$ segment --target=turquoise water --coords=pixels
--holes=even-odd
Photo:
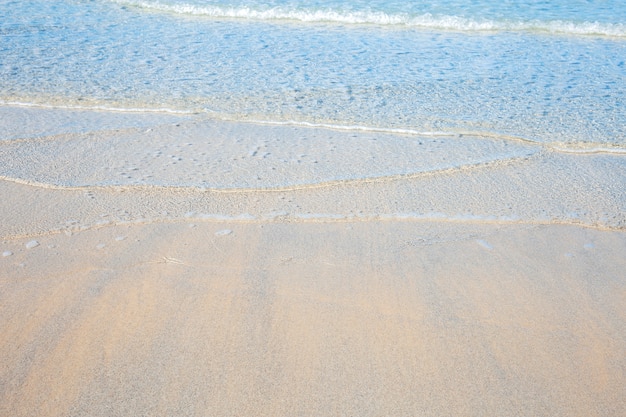
[[[166,0],[20,1],[0,0],[0,102],[17,104],[199,113],[216,119],[316,124],[375,131],[442,132],[511,136],[542,143],[594,143],[621,147],[626,144],[626,1],[455,1],[423,2],[379,1],[243,1]]]

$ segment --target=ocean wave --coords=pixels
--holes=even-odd
[[[469,32],[499,32],[503,31],[524,32],[534,32],[552,34],[586,36],[626,37],[626,24],[618,23],[588,22],[576,22],[560,20],[505,20],[473,19],[454,15],[436,16],[429,13],[414,15],[405,13],[391,14],[380,11],[355,11],[327,9],[290,9],[279,7],[260,9],[248,7],[226,7],[213,5],[169,4],[158,1],[134,0],[110,0],[118,4],[177,14],[209,17],[215,19],[235,19],[259,21],[292,21],[306,23],[324,23],[348,25],[372,25],[394,27]]]

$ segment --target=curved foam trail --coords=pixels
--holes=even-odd
[[[404,178],[342,182],[324,187],[306,187],[278,190],[252,190],[206,191],[195,188],[155,187],[92,187],[69,189],[34,189],[28,185],[0,181],[0,193],[8,198],[0,200],[0,212],[4,213],[0,236],[36,236],[53,232],[71,233],[118,224],[165,222],[241,222],[245,223],[288,222],[399,221],[436,223],[535,224],[570,224],[601,229],[626,229],[626,196],[623,185],[626,180],[621,156],[607,155],[575,155],[544,153],[525,161],[487,166],[470,171],[464,170]]]
[[[0,176],[20,181],[59,187],[154,186],[194,187],[209,189],[253,189],[286,188],[337,182],[412,175],[525,158],[538,152],[538,146],[472,137],[440,137],[396,135],[386,133],[343,131],[297,126],[275,126],[226,122],[195,120],[155,126],[149,129],[138,128],[56,136],[4,143],[0,152]]]
[[[265,125],[208,120],[196,117],[154,119],[150,116],[96,112],[23,108],[18,111],[29,123],[13,119],[8,137],[23,137],[22,124],[29,124],[33,137],[0,141],[0,194],[6,197],[0,203],[3,219],[0,236],[33,236],[53,232],[72,232],[115,224],[165,222],[270,222],[403,221],[512,224],[574,224],[602,229],[623,229],[626,225],[626,204],[624,152],[600,152],[590,144],[564,144],[573,149],[585,149],[586,153],[557,151],[549,145],[485,136],[425,136],[286,125]],[[85,132],[83,123],[108,129]],[[141,124],[159,122],[148,128]],[[41,136],[53,130],[57,135]]]

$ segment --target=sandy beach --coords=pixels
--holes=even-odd
[[[615,416],[626,415],[626,258],[624,154],[600,149],[559,149],[519,142],[487,144],[458,137],[463,149],[474,149],[449,166],[444,162],[450,151],[433,138],[385,137],[382,151],[373,139],[359,150],[347,146],[340,130],[226,123],[180,116],[4,107],[0,140],[0,415],[5,416],[483,416]],[[372,175],[373,167],[393,167],[395,163],[416,167],[407,174]],[[241,146],[224,146],[228,137],[244,138]],[[199,158],[204,153],[218,161],[213,169]],[[411,154],[418,142],[430,151]],[[292,138],[293,148],[285,149],[286,138]]]
[[[624,413],[625,234],[566,226],[510,226],[433,222],[358,222],[270,223],[242,222],[164,223],[104,227],[71,235],[59,234],[36,237],[38,246],[27,249],[32,238],[4,240],[3,249],[14,253],[3,261],[2,296],[2,415],[487,415],[620,415]]]

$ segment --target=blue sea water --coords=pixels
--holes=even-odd
[[[199,113],[219,119],[326,125],[363,130],[413,132],[446,132],[515,137],[542,143],[591,143],[623,147],[626,143],[626,2],[618,0],[526,0],[494,1],[303,0],[58,0],[0,0],[0,102],[35,105]]]

